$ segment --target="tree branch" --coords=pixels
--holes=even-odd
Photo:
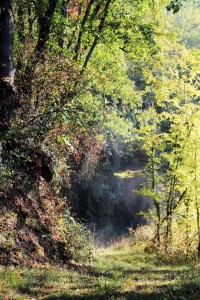
[[[92,6],[95,1],[96,0],[90,0],[90,2],[88,4],[86,11],[82,20],[79,34],[77,42],[75,49],[75,54],[74,59],[77,60],[79,55],[79,53],[81,46],[81,41],[83,33],[84,33],[85,25],[89,16]]]
[[[97,33],[95,37],[92,45],[87,55],[83,64],[82,69],[80,73],[83,74],[85,70],[87,67],[89,61],[97,44],[100,37],[100,35],[103,29],[104,25],[108,12],[108,10],[112,0],[107,0],[105,5],[102,17],[98,28]]]

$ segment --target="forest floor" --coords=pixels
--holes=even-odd
[[[200,299],[200,262],[190,263],[177,262],[173,263],[166,262],[154,254],[148,254],[143,251],[141,246],[127,246],[126,239],[125,241],[110,247],[96,250],[94,260],[88,266],[80,265],[75,263],[65,267],[49,266],[35,268],[17,267],[0,267],[0,299],[10,300],[27,299],[55,300],[74,299],[111,299],[109,300],[144,299],[154,300],[161,299],[163,300],[174,299],[186,300],[191,299]]]

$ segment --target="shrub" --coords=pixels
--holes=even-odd
[[[91,260],[93,252],[94,246],[94,235],[91,230],[84,225],[79,222],[72,217],[69,210],[67,210],[66,213],[66,241],[67,253],[73,253],[72,258],[76,261],[82,262],[89,261]]]

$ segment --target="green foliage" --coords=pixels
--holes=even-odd
[[[149,219],[153,221],[156,225],[155,235],[153,239],[153,245],[165,252],[176,252],[180,245],[176,245],[176,235],[184,232],[183,236],[181,240],[184,245],[182,255],[189,256],[188,252],[191,247],[191,257],[194,252],[199,253],[198,247],[199,243],[197,238],[199,230],[199,198],[191,193],[194,188],[197,194],[198,162],[198,136],[197,129],[199,122],[199,85],[196,79],[198,78],[199,52],[197,49],[188,49],[167,36],[157,37],[156,42],[160,49],[159,53],[155,54],[150,63],[146,63],[141,71],[142,85],[138,81],[138,85],[142,91],[142,99],[144,109],[136,112],[136,121],[137,127],[132,129],[132,133],[139,146],[144,152],[147,158],[146,166],[144,170],[140,170],[140,174],[147,178],[146,182],[137,193],[150,197],[154,206],[154,210],[149,211]],[[131,175],[131,171],[120,174],[120,177],[126,177]],[[191,163],[195,157],[194,170],[191,172]],[[133,176],[137,175],[132,172]],[[166,28],[166,32],[170,29]]]
[[[70,216],[70,213],[68,209],[66,212],[66,236],[65,236],[67,252],[71,252],[73,256],[72,256],[75,261],[84,262],[84,263],[91,260],[93,256],[94,240],[94,234],[85,226]]]

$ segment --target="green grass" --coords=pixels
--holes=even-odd
[[[184,300],[191,299],[200,299],[200,264],[171,264],[164,262],[155,255],[144,253],[140,247],[129,247],[123,243],[121,246],[102,249],[96,251],[94,260],[90,267],[77,266],[75,270],[68,268],[63,268],[48,266],[42,269],[36,268],[2,267],[0,270],[0,299],[18,300],[19,299],[42,299],[53,300],[76,299],[118,299],[122,300],[131,299],[147,299],[152,300],[163,299],[161,300],[176,299]]]

